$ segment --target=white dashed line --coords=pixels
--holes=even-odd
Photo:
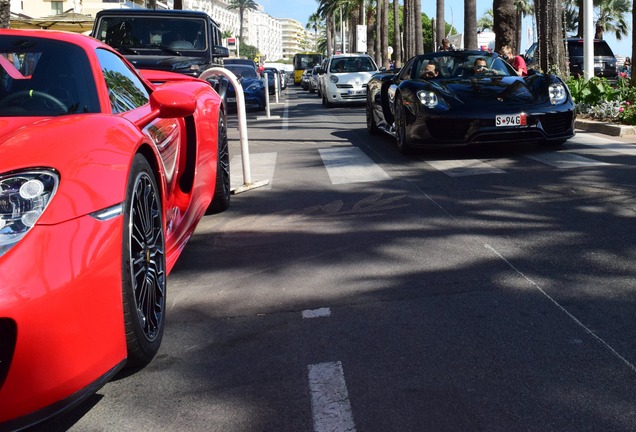
[[[314,432],[352,432],[356,431],[345,382],[342,365],[339,361],[308,365],[308,374],[311,396]]]
[[[306,310],[302,311],[302,317],[307,319],[309,318],[328,317],[332,314],[330,308],[320,308],[318,309],[310,310]]]

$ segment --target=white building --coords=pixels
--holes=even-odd
[[[258,48],[268,61],[274,61],[284,58],[289,59],[297,52],[307,50],[307,46],[313,47],[312,43],[307,43],[307,33],[300,22],[292,19],[283,19],[275,18],[264,12],[264,8],[260,5],[258,10],[246,12],[244,18],[244,32],[245,42]],[[145,8],[150,4],[150,0],[11,0],[11,13],[25,15],[31,18],[41,18],[53,15],[58,15],[70,10],[76,13],[94,17],[100,10],[114,8]],[[238,9],[228,9],[229,0],[183,0],[183,9],[198,10],[206,12],[219,24],[222,32],[231,34],[238,37],[240,29]],[[155,0],[157,8],[166,9],[173,9],[173,0]]]

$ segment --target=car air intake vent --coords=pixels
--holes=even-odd
[[[337,84],[336,87],[342,89],[346,89],[353,88],[353,85],[349,84]]]
[[[567,112],[559,115],[554,115],[547,117],[541,117],[540,120],[543,127],[546,133],[551,134],[556,134],[563,133],[569,130],[572,124],[572,112]]]
[[[0,389],[1,389],[8,374],[15,348],[17,335],[17,326],[13,320],[6,318],[0,318]]]

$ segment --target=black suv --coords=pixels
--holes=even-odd
[[[599,39],[595,39],[593,44],[594,48],[594,75],[598,77],[604,77],[610,79],[616,79],[618,74],[617,67],[617,61],[611,49],[605,40]],[[583,75],[583,39],[577,38],[569,38],[565,40],[567,45],[570,74],[575,77]],[[526,52],[525,57],[528,68],[535,67],[538,63],[538,46],[535,42]]]
[[[123,55],[137,68],[176,72],[192,76],[198,76],[209,67],[219,65],[222,58],[229,55],[228,49],[222,46],[222,39],[219,25],[206,13],[201,11],[181,10],[117,9],[108,9],[97,12],[91,36],[113,47]]]

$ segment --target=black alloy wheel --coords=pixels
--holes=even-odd
[[[404,107],[401,95],[397,94],[395,102],[395,116],[396,134],[396,138],[397,146],[400,152],[406,154],[411,150],[410,146],[407,140],[405,112],[404,111]]]
[[[231,190],[230,165],[229,146],[228,141],[226,120],[224,112],[220,111],[219,114],[217,136],[218,155],[217,156],[217,169],[214,196],[212,201],[206,213],[211,214],[222,212],[229,208],[230,204]]]
[[[161,198],[154,174],[147,160],[138,153],[134,158],[128,182],[124,212],[123,249],[123,272],[122,279],[124,318],[128,354],[127,367],[140,367],[149,363],[158,351],[162,339],[165,323],[167,276],[165,250],[165,242]]]

